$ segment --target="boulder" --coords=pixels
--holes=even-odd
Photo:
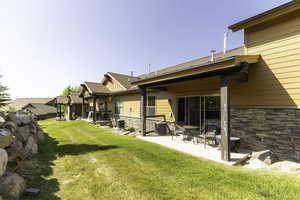
[[[44,141],[45,137],[45,135],[43,131],[39,130],[38,130],[36,134],[37,138],[37,139],[39,143]]]
[[[0,195],[5,199],[11,200],[15,200],[20,199],[20,197],[24,191],[26,187],[26,184],[24,178],[15,173],[6,172],[1,178],[0,176]]]
[[[271,165],[279,160],[277,156],[271,151],[269,150],[264,150],[266,151],[254,152],[252,153],[249,162],[245,167],[247,168],[256,169],[268,169],[270,165]]]
[[[6,149],[8,154],[9,160],[9,161],[22,160],[25,158],[25,150],[23,145],[22,142],[18,141],[15,141],[15,142],[11,144],[9,148]]]
[[[263,162],[268,165],[270,165],[278,161],[279,160],[277,156],[271,151],[269,150],[264,150],[266,151],[254,152],[251,154],[251,158],[250,161],[253,160],[257,159]]]
[[[21,122],[17,117],[15,113],[10,112],[10,114],[9,112],[6,116],[6,121],[11,121],[18,125],[21,125]]]
[[[30,136],[27,141],[26,145],[25,146],[25,155],[30,157],[31,156],[32,156],[38,153],[38,147],[36,142],[33,136]]]
[[[10,131],[5,129],[0,129],[0,137],[3,136],[11,136],[12,135]]]
[[[21,126],[23,127],[18,127],[17,132],[17,138],[18,140],[24,142],[22,143],[26,143],[30,135],[30,131],[29,126]]]
[[[0,148],[4,148],[9,146],[9,145],[15,141],[15,137],[11,134],[11,132],[5,129],[0,129]]]
[[[0,117],[0,127],[6,122],[4,118],[1,116]]]
[[[27,125],[32,122],[32,116],[28,114],[22,113],[18,113],[20,112],[16,113],[16,116],[19,121],[20,121],[20,125]]]
[[[15,140],[15,136],[0,136],[0,148],[5,148],[10,146]]]
[[[3,175],[6,169],[7,164],[8,160],[8,156],[6,151],[4,149],[0,149],[0,177]]]
[[[17,124],[12,121],[7,121],[3,126],[3,128],[8,130],[12,133],[11,134],[15,136],[17,131]]]

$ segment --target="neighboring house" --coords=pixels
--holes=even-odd
[[[37,120],[47,119],[50,118],[54,118],[56,115],[56,108],[52,106],[47,105],[40,103],[29,103],[20,110],[31,113]]]
[[[14,100],[10,101],[8,107],[12,108],[17,111],[22,109],[22,108],[30,103],[37,103],[47,105],[54,106],[54,98],[17,98]]]
[[[124,119],[126,126],[140,130],[143,135],[153,127],[153,123],[158,119],[153,116],[163,115],[168,122],[180,122],[186,124],[198,126],[202,128],[210,124],[214,124],[220,126],[222,137],[221,147],[223,160],[230,160],[229,141],[230,135],[241,138],[241,146],[255,151],[269,149],[276,153],[280,159],[295,160],[300,160],[300,47],[300,1],[293,1],[228,27],[233,31],[245,30],[245,46],[233,50],[184,63],[151,73],[135,77],[108,72],[100,83],[86,82],[82,84],[82,90],[80,94],[84,101],[88,101],[93,112],[109,111],[113,113],[112,118]],[[94,121],[98,120],[98,116],[94,114]]]
[[[87,108],[88,106],[86,102],[83,107],[83,103],[82,100],[78,95],[80,94],[75,93],[68,96],[59,96],[55,98],[55,103],[57,107],[56,111],[57,115],[61,120],[63,116],[61,115],[64,115],[65,120],[74,120],[78,118],[82,118],[82,113],[84,113],[83,111],[87,110]],[[63,105],[63,110],[62,108]]]

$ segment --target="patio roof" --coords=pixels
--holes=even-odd
[[[203,76],[216,75],[222,72],[233,70],[240,68],[241,63],[247,63],[251,64],[259,62],[260,56],[258,55],[235,55],[237,56],[232,56],[224,58],[218,59],[212,62],[211,61],[197,65],[187,67],[189,68],[179,69],[174,71],[168,72],[155,76],[138,80],[131,83],[139,86],[152,86],[158,84],[166,84],[172,81],[177,80],[185,80],[189,77],[199,75]]]
[[[100,83],[90,82],[83,82],[85,83],[81,84],[82,88],[81,93],[80,91],[79,97],[82,97],[83,96],[85,91],[88,91],[90,95],[94,96],[97,95],[108,95],[112,92],[109,89]]]
[[[54,99],[56,99],[55,103],[56,101],[56,104],[68,104],[69,100],[67,96],[58,96]]]

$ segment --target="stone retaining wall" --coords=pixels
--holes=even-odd
[[[241,146],[255,151],[259,151],[268,149],[273,151],[281,160],[285,160],[300,161],[300,109],[276,108],[259,108],[233,107],[231,110],[231,135],[236,136],[241,138]]]

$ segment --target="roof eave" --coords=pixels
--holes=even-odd
[[[254,16],[247,19],[243,20],[228,27],[228,28],[234,32],[251,27],[268,21],[272,20],[281,16],[287,14],[296,10],[300,9],[300,0],[294,0],[292,1],[287,3],[280,6],[267,11]]]
[[[228,65],[228,68],[232,67],[237,66],[242,62],[246,62],[250,63],[250,64],[259,62],[260,55],[244,55],[242,56],[234,56],[218,60],[214,62],[210,62],[198,65],[192,66],[189,68],[183,70],[179,70],[157,76],[152,77],[132,82],[133,85],[138,85],[138,86],[147,84],[150,82],[159,82],[160,80],[167,79],[169,75],[170,76],[173,76],[177,74],[186,73],[184,72],[188,73],[190,71],[198,69],[201,69],[201,67],[209,67],[214,65],[221,64],[228,62],[232,62],[230,63],[232,64]],[[181,75],[184,76],[186,75]]]

